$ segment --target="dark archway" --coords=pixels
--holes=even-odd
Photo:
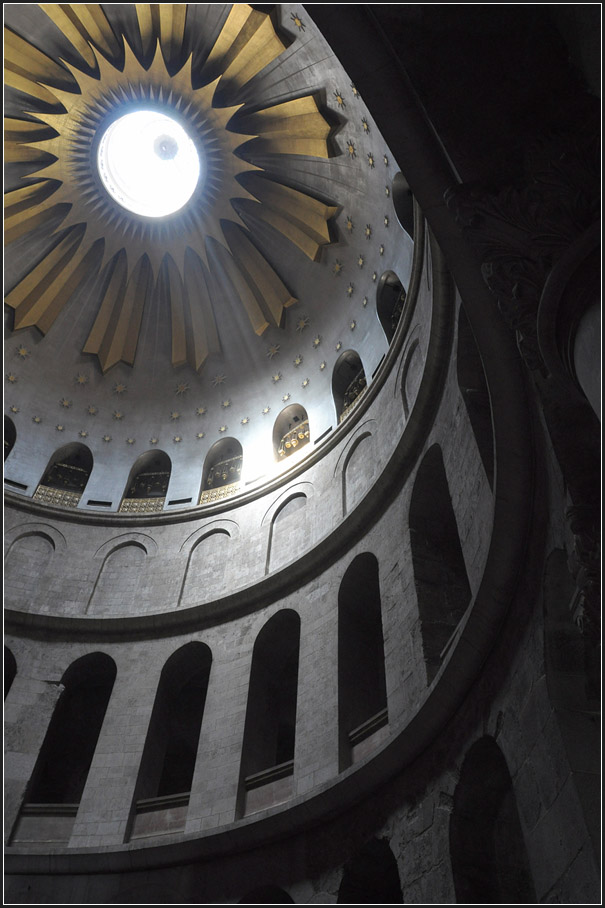
[[[338,422],[342,421],[366,389],[367,385],[366,377],[360,357],[354,350],[347,350],[341,354],[335,364],[332,379],[332,391]]]
[[[93,653],[80,658],[67,669],[61,681],[65,688],[57,703],[29,784],[26,799],[31,804],[76,804],[80,802],[94,754],[116,675],[116,665],[112,658],[102,653]]]
[[[387,340],[391,344],[405,306],[406,292],[400,280],[393,271],[386,271],[380,278],[377,289],[376,304],[377,314]]]
[[[357,747],[386,726],[388,721],[380,590],[377,558],[369,552],[357,556],[346,571],[340,586],[338,600],[338,682],[340,761],[341,771],[355,761]]]
[[[471,600],[471,592],[440,448],[436,443],[426,453],[418,470],[412,493],[409,516],[409,525],[414,575],[428,684],[432,682],[442,663],[447,645]]]
[[[16,441],[16,429],[12,420],[8,417],[4,415],[4,436],[3,440],[4,446],[4,462],[11,452]]]
[[[536,903],[536,898],[510,774],[504,757],[494,738],[484,736],[472,746],[465,759],[454,795],[454,802],[450,822],[450,853],[457,903],[503,904]]]
[[[489,394],[480,355],[468,319],[461,305],[458,316],[457,373],[458,384],[462,395],[485,472],[491,488],[493,488],[494,460],[493,430]]]
[[[151,450],[139,456],[131,470],[119,511],[124,512],[151,512],[163,509],[170,479],[171,471],[171,462],[169,456],[161,450]]]
[[[234,438],[229,437],[221,439],[211,447],[205,459],[202,476],[202,483],[199,503],[202,504],[228,497],[238,491],[241,479],[243,460],[243,453],[241,444]]]
[[[397,863],[388,842],[383,839],[372,839],[351,858],[345,865],[337,899],[337,904],[403,904],[403,899]]]
[[[280,461],[299,451],[303,446],[309,443],[310,437],[310,431],[307,412],[300,404],[291,404],[282,410],[276,419],[273,431],[273,445],[275,461]]]
[[[93,468],[93,455],[87,446],[77,443],[71,443],[61,448],[55,452],[50,460],[34,495],[34,499],[52,503],[76,507],[85,488]]]

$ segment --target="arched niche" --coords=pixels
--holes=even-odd
[[[238,800],[238,812],[240,816],[288,799],[292,794],[297,704],[300,631],[300,617],[295,611],[285,608],[269,619],[257,636],[253,651],[244,732],[240,773],[240,788]]]
[[[395,176],[392,183],[392,196],[395,213],[400,225],[413,240],[414,237],[414,203],[413,196],[406,179],[400,171]]]
[[[104,558],[87,610],[99,614],[127,614],[136,607],[136,597],[140,589],[147,553],[146,548],[138,542],[123,542],[115,546]]]
[[[471,592],[440,447],[435,443],[425,454],[417,473],[410,502],[409,525],[413,567],[427,680],[430,684],[440,668],[450,641],[471,600]]]
[[[383,273],[378,283],[376,294],[376,311],[381,325],[388,342],[392,341],[405,306],[406,292],[396,273],[390,270]]]
[[[33,497],[37,500],[52,504],[57,504],[63,507],[76,507],[80,500],[93,468],[93,455],[87,446],[77,443],[71,443],[57,450],[51,458]]]
[[[82,657],[74,662],[67,670],[61,680],[64,689],[55,708],[26,793],[26,800],[30,804],[76,805],[80,802],[94,754],[116,675],[116,665],[112,658],[103,653],[96,652]]]
[[[305,536],[304,527],[304,516],[300,511],[307,506],[307,496],[302,492],[297,492],[286,499],[275,512],[270,525],[266,571],[274,570],[292,560],[300,554],[302,541]]]
[[[362,553],[353,560],[341,581],[338,597],[338,702],[339,724],[339,761],[341,770],[361,759],[385,739],[388,729],[388,719],[380,590],[377,558],[371,553]]]
[[[307,412],[301,404],[291,404],[283,409],[276,418],[273,430],[273,447],[275,460],[279,462],[294,454],[299,452],[302,447],[309,443],[310,437],[310,430]]]
[[[338,422],[342,421],[357,402],[367,387],[366,377],[360,357],[355,350],[347,350],[340,355],[334,367],[332,379],[332,391]]]
[[[209,450],[204,462],[202,477],[202,483],[199,503],[204,504],[223,499],[239,491],[242,472],[243,456],[242,446],[236,438],[227,437],[219,440]]]
[[[6,699],[17,673],[17,665],[16,660],[11,650],[6,645],[4,648],[4,699]]]
[[[3,440],[4,444],[4,462],[11,452],[16,441],[16,429],[13,421],[8,417],[4,415],[4,436]]]
[[[140,765],[135,794],[135,809],[131,836],[149,834],[148,812],[187,806],[192,784],[212,661],[212,653],[206,644],[193,640],[171,655],[164,666],[160,677]],[[185,803],[170,805],[164,799],[178,796]],[[161,816],[159,831],[166,831],[161,824],[167,817]]]
[[[13,541],[5,557],[4,570],[4,582],[7,599],[10,594],[13,598],[18,597],[21,607],[28,607],[39,592],[44,589],[43,579],[49,564],[55,552],[55,543],[52,537],[46,532],[24,532]]]
[[[119,511],[130,513],[145,513],[163,510],[170,479],[171,471],[171,461],[168,455],[160,450],[151,450],[139,456],[131,469]]]
[[[387,840],[374,838],[355,853],[345,866],[337,898],[337,904],[403,904],[403,899],[397,863]]]
[[[238,904],[294,904],[292,897],[283,889],[274,885],[259,886],[245,895],[238,901]]]
[[[471,747],[464,761],[454,796],[450,824],[450,854],[454,886],[458,903],[501,904],[531,904],[537,901],[510,774],[504,757],[495,740],[489,736],[484,736]]]
[[[179,605],[190,605],[220,597],[224,591],[223,586],[226,565],[230,555],[231,536],[227,529],[220,527],[208,530],[193,546],[189,555]]]
[[[493,431],[489,395],[481,358],[469,323],[462,305],[458,314],[457,373],[458,383],[485,472],[491,488],[493,488],[494,459],[493,448]]]

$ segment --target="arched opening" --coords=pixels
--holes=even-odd
[[[131,838],[140,837],[183,829],[191,790],[212,661],[212,655],[208,646],[200,642],[192,642],[182,647],[168,659],[161,673],[140,765],[135,797],[135,814],[133,818]]]
[[[414,234],[414,205],[413,196],[406,179],[401,172],[398,172],[393,179],[392,188],[392,194],[394,209],[400,225],[413,240]]]
[[[4,462],[11,452],[16,441],[16,429],[12,420],[8,417],[4,415],[4,436],[3,440],[4,444]]]
[[[459,312],[458,320],[457,373],[458,384],[462,395],[485,472],[491,488],[493,488],[493,472],[494,468],[493,447],[493,433],[489,395],[481,358],[465,311],[461,305]]]
[[[442,663],[449,642],[471,599],[471,592],[440,448],[436,443],[425,454],[417,474],[412,493],[409,516],[409,525],[414,575],[417,597],[422,640],[428,683],[432,682]]]
[[[224,584],[225,570],[230,556],[231,536],[225,528],[219,528],[210,531],[193,545],[188,560],[179,605],[192,605],[201,601],[208,601],[214,598],[218,598],[225,593]]]
[[[367,385],[365,373],[359,356],[354,350],[348,350],[340,355],[334,367],[332,382],[332,390],[338,421],[342,422],[358,401],[366,389]]]
[[[302,447],[309,443],[310,435],[308,416],[305,408],[298,404],[292,404],[282,410],[276,419],[273,431],[273,444],[275,461],[281,461],[299,452]]]
[[[117,546],[105,557],[91,596],[87,611],[93,612],[97,615],[106,614],[124,614],[136,608],[137,597],[140,597],[145,579],[144,575],[147,552],[143,545],[137,542],[129,542]]]
[[[93,467],[93,459],[91,451],[84,444],[72,443],[61,448],[53,455],[35,492],[33,498],[39,501],[64,507],[77,507],[87,483]]]
[[[15,657],[9,648],[5,646],[4,649],[4,700],[7,697],[17,672],[17,666]]]
[[[22,602],[28,602],[32,606],[38,594],[42,594],[47,589],[44,583],[44,577],[55,551],[55,544],[52,538],[45,533],[37,532],[31,532],[23,535],[14,540],[7,553],[4,565],[4,577],[5,595],[17,600],[22,608]]]
[[[280,505],[273,517],[270,528],[266,570],[274,570],[278,567],[294,559],[300,552],[305,540],[305,527],[304,516],[299,513],[307,504],[307,496],[301,492],[291,496]]]
[[[369,552],[357,556],[346,571],[340,586],[338,598],[338,685],[340,770],[363,758],[384,740],[388,733],[388,719],[380,590],[377,558]]]
[[[169,456],[161,450],[152,450],[139,456],[131,470],[119,511],[130,513],[147,513],[163,510],[171,474],[171,462]]]
[[[404,308],[406,297],[406,292],[400,280],[393,271],[386,271],[381,277],[378,284],[376,302],[378,317],[388,342],[392,342]]]
[[[294,904],[294,900],[286,891],[279,887],[274,885],[268,885],[256,888],[245,895],[239,900],[238,904]]]
[[[30,780],[12,841],[16,843],[44,841],[65,842],[69,840],[95,751],[116,676],[116,664],[108,655],[98,652],[81,657],[68,668],[61,680],[64,689],[56,705]]]
[[[205,504],[224,499],[234,494],[239,490],[242,470],[243,453],[241,444],[235,438],[223,438],[214,444],[210,449],[205,459],[202,477],[202,484],[199,504]]]
[[[387,840],[374,838],[359,850],[345,865],[336,904],[402,904],[403,900],[397,863]]]
[[[244,733],[240,774],[241,779],[238,812],[242,815],[288,800],[292,793],[297,702],[300,631],[300,617],[295,611],[287,609],[280,611],[267,622],[256,639],[253,652]]]
[[[466,756],[455,792],[450,824],[450,854],[455,891],[458,903],[502,904],[535,903],[536,899],[528,858],[511,779],[505,759],[494,739],[487,736],[474,743]]]

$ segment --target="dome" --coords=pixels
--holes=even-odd
[[[593,37],[597,16],[587,7],[234,4],[9,4],[5,9],[5,895],[12,904],[374,904],[598,902],[600,639],[600,481],[599,110]]]

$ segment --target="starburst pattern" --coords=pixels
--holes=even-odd
[[[354,330],[356,327],[356,321],[354,320],[352,320],[349,327],[350,327],[351,330]]]
[[[203,415],[207,412],[207,408],[204,406],[200,406],[196,408],[195,415],[199,417]]]
[[[16,375],[14,373],[10,372],[6,374],[6,379],[8,382],[12,384],[17,383],[18,379]]]
[[[123,412],[121,411],[117,410],[113,412],[112,417],[114,420],[119,421],[123,420],[124,416]]]
[[[186,382],[181,382],[176,386],[175,393],[177,395],[184,395],[189,389],[189,384]]]
[[[24,359],[30,356],[31,355],[29,350],[24,346],[23,345],[19,345],[16,349],[17,354],[20,358]]]
[[[389,226],[389,217],[390,216],[386,215],[384,217],[384,226],[387,227]]]
[[[269,406],[265,406],[262,411],[262,415],[267,415],[269,414],[271,409]]]
[[[390,188],[387,184],[385,187],[385,194],[388,198],[390,195]]]
[[[274,357],[279,354],[280,348],[280,344],[272,344],[268,349],[266,354],[268,358],[272,359]]]
[[[368,303],[368,297],[366,296],[365,295],[362,301],[362,305],[365,309],[367,307]]]
[[[66,398],[62,398],[60,401],[60,406],[67,409],[72,407],[72,401]]]
[[[225,409],[229,408],[231,405],[231,399],[226,399],[221,402],[221,405],[224,410]]]
[[[320,346],[321,342],[321,337],[320,335],[316,335],[316,336],[313,340],[312,344],[313,348],[317,349]]]
[[[42,418],[39,416],[34,416],[33,418],[32,416],[32,421],[36,424],[41,424],[42,422]]]
[[[294,24],[300,31],[304,31],[306,26],[303,21],[295,11],[290,17]]]
[[[212,380],[212,384],[215,388],[216,387],[225,383],[226,381],[226,376],[223,374],[217,374]]]
[[[346,228],[349,233],[353,232],[354,227],[353,219],[349,216],[347,216],[346,221]]]
[[[367,154],[367,158],[369,167],[372,169],[375,167],[375,159],[373,153],[371,153],[371,152]]]
[[[356,87],[352,82],[350,86],[352,92],[355,97],[358,98],[360,97],[360,93]]]
[[[346,292],[347,296],[351,297],[354,291],[354,285],[350,282],[346,289]]]
[[[74,382],[76,385],[83,386],[87,384],[89,380],[88,375],[82,373],[78,373],[74,378]]]
[[[322,361],[322,362],[319,367],[320,371],[324,371],[325,370],[327,365],[326,361]]]
[[[343,264],[338,260],[337,259],[334,263],[333,268],[333,273],[336,275],[340,275],[343,269]]]
[[[299,367],[303,362],[303,356],[299,353],[295,358],[293,362],[293,364],[297,367]]]
[[[297,332],[301,332],[305,330],[309,326],[310,320],[307,316],[303,316],[297,320],[296,328]]]
[[[384,255],[385,249],[384,245],[382,243],[379,247],[379,253],[382,257]]]
[[[342,342],[340,341],[338,341],[335,346],[335,349],[338,353],[342,347]]]
[[[287,393],[282,396],[282,401],[285,402],[289,401],[291,397],[291,393]]]
[[[98,411],[97,407],[93,405],[89,405],[87,408],[86,412],[90,415],[92,416],[97,415]]]
[[[389,159],[386,153],[383,156],[383,161],[386,167],[387,166],[389,165]]]
[[[364,258],[362,254],[361,254],[358,256],[357,263],[360,268],[363,268],[364,262]]]
[[[306,388],[309,384],[310,383],[310,379],[309,378],[305,378],[302,383],[302,388]]]
[[[127,385],[122,382],[116,382],[113,387],[113,392],[119,395],[124,394],[127,390]]]
[[[127,438],[126,440],[126,444],[131,445],[135,443],[135,439],[133,438]]]
[[[281,372],[277,372],[272,375],[272,382],[275,383],[279,382],[282,378],[282,374]]]
[[[196,438],[199,440],[205,437],[205,433],[203,432],[199,432],[197,433],[196,434]]]
[[[336,100],[338,107],[342,109],[346,107],[346,104],[343,96],[341,92],[337,90],[333,91],[333,95]]]
[[[11,405],[9,408],[10,412],[14,413],[15,414],[19,412],[19,407],[14,405]]]
[[[177,435],[173,437],[173,442],[175,443],[179,443],[182,441],[182,437],[179,435]]]
[[[354,144],[351,140],[347,140],[347,150],[351,159],[355,158],[356,156],[356,149]]]
[[[84,438],[88,437],[88,432],[85,430],[80,430],[78,434],[80,436],[78,437]]]
[[[223,425],[218,428],[219,433],[224,433],[226,432],[228,427],[225,425]]]
[[[156,437],[151,437],[149,443],[153,445],[154,445],[158,444],[159,439]]]
[[[363,117],[361,120],[361,122],[364,133],[368,134],[370,131],[370,127],[368,123],[367,118]]]
[[[181,415],[179,411],[172,411],[170,415],[170,419],[171,421],[175,421],[179,419]]]
[[[62,424],[58,424],[57,426],[56,424],[56,430],[61,432],[64,431],[64,427]]]
[[[364,234],[366,238],[366,239],[370,239],[372,235],[372,228],[370,224],[367,224],[365,228]]]

